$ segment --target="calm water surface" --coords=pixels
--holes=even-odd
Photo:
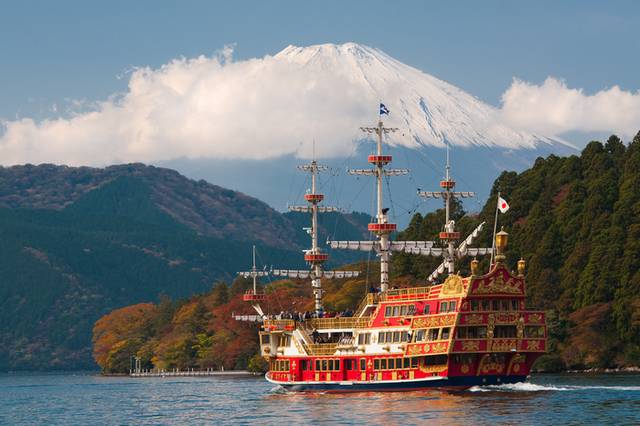
[[[287,425],[310,424],[377,424],[381,425],[446,424],[640,424],[640,375],[549,375],[533,377],[530,383],[479,388],[458,392],[423,391],[404,393],[302,394],[285,394],[261,378],[110,378],[87,374],[33,375],[11,375],[0,375],[0,424],[116,425],[131,424],[278,424]]]

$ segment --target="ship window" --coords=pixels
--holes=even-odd
[[[447,328],[443,328],[442,331],[441,340],[445,340],[449,339],[450,329],[451,328],[445,327]]]
[[[449,304],[449,312],[452,312],[456,310],[456,301],[451,301]]]
[[[350,359],[345,359],[344,362],[345,370],[351,371],[354,370],[354,360]]]
[[[498,311],[499,309],[499,300],[493,300],[492,303],[492,307],[493,311]]]
[[[315,369],[316,371],[320,371],[321,369],[321,361],[319,360],[315,360]]]
[[[428,333],[428,337],[427,340],[430,341],[436,340],[438,339],[439,329],[429,329]]]
[[[396,317],[399,316],[400,308],[400,307],[396,305],[397,306],[393,306],[393,312],[392,316]]]
[[[325,371],[328,370],[328,360],[322,360],[322,366],[321,370]]]
[[[540,338],[544,337],[544,328],[540,326],[525,326],[524,331],[524,337],[531,338]]]
[[[410,358],[403,358],[403,368],[406,369],[410,368]]]
[[[308,370],[309,363],[308,360],[301,360],[300,367],[302,371],[304,371]]]
[[[424,357],[424,365],[442,365],[446,364],[448,360],[448,356],[446,355],[435,355],[437,356],[432,356]]]
[[[394,333],[393,331],[393,342],[398,343],[396,342],[400,342],[400,333],[399,331],[395,331]]]
[[[366,360],[363,358],[361,358],[360,361],[360,369],[361,371],[365,371],[366,369]]]
[[[403,331],[402,333],[401,331],[401,342],[407,342],[409,339],[409,333],[407,331]]]
[[[370,343],[370,333],[360,333],[358,336],[358,344],[361,345],[366,345]]]
[[[427,315],[428,313],[429,315],[430,309],[430,305],[425,305],[423,309],[423,314]]]
[[[481,301],[482,306],[482,310],[485,311],[490,311],[491,309],[491,301],[486,299]]]
[[[416,309],[416,307],[413,303],[412,305],[408,305],[407,314],[408,315],[415,315]]]
[[[391,306],[387,306],[385,309],[385,316],[388,317],[392,316],[392,308]]]
[[[383,359],[379,360],[381,361],[381,369],[383,370],[387,369],[387,359]]]
[[[512,310],[516,311],[519,310],[519,304],[517,299],[512,299],[511,302]]]
[[[448,308],[448,302],[441,302],[440,305],[440,312],[447,312]]]
[[[418,358],[414,357],[415,358],[411,358],[411,368],[417,368],[418,366]]]
[[[261,335],[261,342],[263,345],[267,345],[270,344],[270,335],[268,334],[265,334]]]
[[[282,347],[286,347],[290,346],[291,340],[291,336],[289,335],[284,334],[280,336],[279,341],[279,346]]]
[[[424,341],[426,329],[420,329],[416,331],[415,336],[415,342],[420,342]]]
[[[466,339],[465,338],[471,339],[484,338],[486,337],[486,327],[482,326],[478,327],[461,327],[457,328],[456,333],[458,338]]]
[[[510,305],[509,300],[501,300],[500,306],[502,311],[508,311],[510,307]]]
[[[494,335],[494,337],[499,338],[512,338],[516,337],[517,333],[516,326],[495,326]]]
[[[479,305],[479,301],[477,300],[471,300],[470,307],[471,305],[471,311],[478,311],[480,306]]]
[[[341,369],[341,361],[339,360],[335,360],[335,365],[334,363],[335,370],[336,370],[340,371]]]
[[[379,370],[380,368],[380,359],[375,359],[374,362],[374,368],[375,370]]]

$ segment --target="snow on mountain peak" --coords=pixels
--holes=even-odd
[[[311,75],[324,72],[348,78],[363,100],[382,101],[391,111],[389,118],[385,118],[387,124],[399,127],[403,136],[390,138],[390,144],[412,147],[424,145],[441,147],[447,144],[462,146],[492,146],[508,148],[533,148],[540,144],[567,143],[559,138],[536,135],[523,130],[513,128],[502,121],[498,109],[483,102],[459,88],[397,60],[378,49],[350,42],[342,44],[324,44],[301,47],[290,45],[274,56],[275,60],[283,60],[309,70]]]

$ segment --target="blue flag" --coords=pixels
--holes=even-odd
[[[389,110],[384,104],[380,103],[379,109],[379,113],[380,115],[387,114],[387,115],[389,114]]]

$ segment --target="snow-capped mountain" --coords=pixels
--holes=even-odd
[[[349,90],[354,91],[370,109],[381,99],[392,112],[385,120],[401,129],[403,134],[391,138],[390,143],[409,147],[428,146],[443,147],[447,143],[456,146],[470,147],[474,146],[533,149],[541,144],[568,144],[559,138],[532,134],[509,126],[502,121],[498,109],[485,103],[453,85],[399,61],[377,49],[353,43],[347,43],[342,45],[326,44],[304,47],[289,46],[273,57],[277,60],[286,62],[302,68],[311,76],[330,74],[340,81],[347,80]]]
[[[450,84],[396,60],[379,50],[352,43],[340,45],[326,44],[307,47],[290,46],[275,55],[263,58],[250,77],[266,84],[278,74],[278,81],[288,78],[292,81],[288,87],[271,87],[273,108],[280,108],[279,115],[268,120],[291,132],[282,135],[283,139],[294,136],[306,142],[315,139],[320,161],[332,168],[331,174],[322,178],[321,189],[327,196],[327,203],[348,209],[372,213],[373,179],[348,177],[345,172],[346,167],[368,167],[366,156],[374,146],[357,127],[376,125],[379,101],[383,101],[392,113],[383,117],[385,124],[402,130],[390,135],[385,150],[394,155],[393,167],[405,167],[411,170],[410,176],[390,179],[384,203],[390,206],[392,219],[402,226],[407,223],[414,212],[440,208],[441,202],[421,202],[416,195],[416,189],[435,189],[444,173],[445,145],[450,145],[454,176],[458,181],[460,190],[476,191],[478,199],[465,202],[469,210],[478,210],[488,195],[494,180],[504,170],[520,171],[529,167],[538,156],[575,153],[576,149],[559,138],[537,135],[509,127],[501,120],[499,110]],[[312,156],[310,143],[296,149],[262,157],[181,159],[159,162],[194,178],[202,178],[219,185],[241,191],[266,201],[278,210],[285,210],[288,203],[298,203],[306,188],[303,175],[296,173],[295,166]],[[254,145],[273,143],[264,136],[274,131],[263,117],[257,119],[255,127],[263,131],[256,136]],[[263,88],[256,84],[256,93],[248,110],[260,102]],[[287,100],[298,106],[286,105]]]

